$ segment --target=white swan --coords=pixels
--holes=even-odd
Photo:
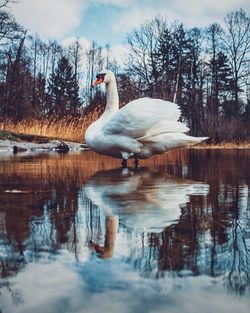
[[[85,141],[89,147],[98,153],[108,155],[123,160],[123,166],[126,166],[128,158],[134,157],[137,165],[139,159],[146,159],[156,154],[161,154],[172,149],[180,148],[199,143],[208,137],[194,137],[183,134],[190,130],[185,125],[178,121],[180,114],[180,110],[177,104],[171,102],[158,99],[146,98],[141,98],[130,102],[119,110],[119,101],[115,75],[110,70],[104,70],[96,76],[96,80],[92,85],[93,87],[103,82],[106,84],[106,104],[105,111],[99,119],[88,127],[85,134]]]

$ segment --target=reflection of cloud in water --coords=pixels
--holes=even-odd
[[[104,211],[105,215],[118,215],[121,222],[127,227],[154,232],[159,232],[169,225],[174,223],[180,217],[180,207],[190,201],[190,195],[206,195],[208,191],[209,185],[171,176],[164,173],[154,172],[146,168],[142,168],[134,171],[128,169],[124,170],[119,169],[107,171],[102,171],[95,174],[85,185],[85,195],[90,201]]]
[[[93,261],[78,266],[78,270],[57,260],[46,263],[28,264],[26,268],[18,277],[14,277],[10,282],[15,284],[16,290],[21,290],[22,304],[12,307],[11,299],[6,296],[2,297],[1,308],[3,312],[28,313],[48,313],[63,312],[72,313],[119,312],[123,313],[140,312],[155,312],[159,313],[172,312],[199,313],[202,309],[203,313],[218,312],[222,313],[237,312],[248,313],[248,301],[240,301],[223,292],[218,283],[219,279],[206,276],[180,278],[169,275],[160,280],[144,280],[137,273],[125,268],[121,271],[120,265],[116,263],[98,262],[93,265]]]
[[[8,291],[2,288],[1,292],[7,292],[1,298],[1,306],[4,310],[4,312],[16,312],[14,313],[23,312],[34,312],[38,313],[43,312],[49,313],[56,312],[64,312],[64,299],[71,297],[82,297],[80,290],[83,284],[79,276],[73,271],[68,268],[64,265],[57,262],[49,262],[46,264],[28,264],[24,271],[20,272],[18,276],[11,279],[9,284],[15,286],[15,292],[20,290],[21,305],[15,307],[15,310],[13,310],[11,295]],[[73,304],[76,300],[72,300]]]

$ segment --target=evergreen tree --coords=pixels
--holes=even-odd
[[[46,100],[47,96],[46,89],[46,80],[43,74],[39,72],[36,78],[33,77],[34,82],[33,80],[34,85],[32,93],[32,102],[33,108],[36,113],[37,118],[38,117],[40,117],[44,116],[45,113],[46,115]]]
[[[49,96],[49,112],[62,116],[69,114],[76,114],[81,105],[81,102],[79,96],[79,87],[78,82],[75,78],[73,68],[68,59],[64,56],[59,59],[56,70],[51,76],[49,82],[48,92]]]
[[[230,115],[227,106],[228,99],[232,98],[232,87],[233,83],[232,76],[232,72],[228,62],[228,58],[227,57],[224,53],[220,52],[217,57],[215,61],[215,65],[217,74],[216,87],[216,95],[218,99],[218,108],[219,112],[222,112],[224,116]]]
[[[175,61],[173,58],[174,53],[173,51],[174,47],[173,40],[173,36],[171,30],[167,27],[162,30],[159,36],[158,44],[156,54],[155,52],[156,57],[157,67],[158,74],[160,78],[159,87],[160,94],[159,97],[171,101],[173,98],[173,92],[174,70],[174,65]]]
[[[203,34],[201,30],[197,28],[193,28],[187,32],[187,47],[185,55],[184,64],[184,72],[183,97],[182,101],[179,103],[181,107],[183,117],[188,123],[191,128],[191,134],[196,136],[200,135],[204,135],[206,133],[204,123],[204,63],[202,59],[202,50],[201,52],[202,44]]]
[[[5,82],[2,83],[1,101],[0,106],[0,110],[6,120],[6,118],[11,118],[15,121],[20,120],[26,116],[30,117],[34,115],[34,113],[31,107],[31,101],[32,91],[31,89],[32,75],[29,68],[30,62],[27,52],[24,45],[25,35],[19,42],[18,46],[13,46],[14,49],[10,49],[7,53],[8,61],[6,65],[6,77]]]

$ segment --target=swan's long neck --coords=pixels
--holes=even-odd
[[[106,84],[106,106],[103,114],[102,117],[109,117],[109,116],[114,114],[115,112],[119,110],[119,99],[118,94],[116,81],[114,80]]]

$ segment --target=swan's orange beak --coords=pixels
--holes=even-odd
[[[103,78],[101,77],[99,78],[98,78],[92,83],[91,87],[94,87],[98,85],[103,82]]]

